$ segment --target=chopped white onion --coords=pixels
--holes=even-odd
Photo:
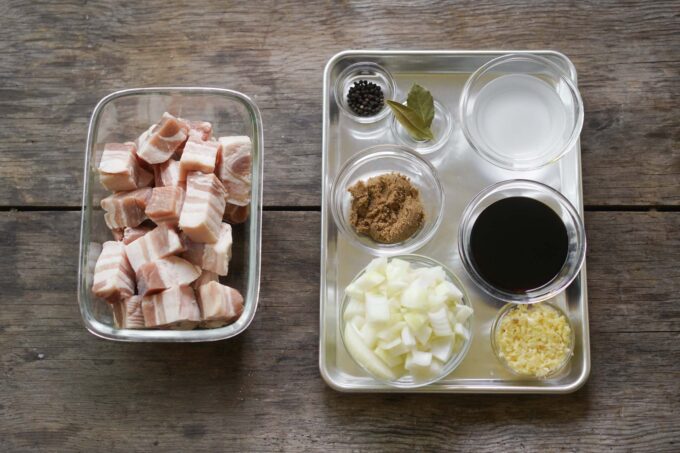
[[[408,373],[419,379],[426,379],[440,375],[445,364],[454,356],[463,341],[456,341],[456,335],[468,340],[469,333],[464,324],[473,313],[472,309],[463,304],[463,295],[459,288],[447,279],[445,271],[439,267],[413,269],[408,261],[397,259],[377,258],[368,265],[364,273],[345,289],[350,299],[342,315],[347,324],[345,331],[345,341],[348,350],[356,360],[377,377],[394,380]]]
[[[367,321],[376,323],[387,322],[390,318],[390,312],[388,299],[384,296],[380,294],[370,293],[365,294],[365,312]]]

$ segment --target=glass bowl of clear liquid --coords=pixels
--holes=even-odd
[[[460,103],[461,127],[471,147],[486,160],[505,169],[525,171],[539,168],[555,162],[573,149],[583,126],[583,104],[577,88],[568,75],[558,66],[545,58],[529,54],[509,54],[497,58],[480,67],[468,80],[464,87]]]

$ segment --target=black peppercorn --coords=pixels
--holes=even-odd
[[[384,105],[384,96],[382,90],[378,84],[364,80],[359,80],[354,82],[353,86],[349,90],[347,97],[347,102],[351,110],[359,116],[371,116],[380,112]]]

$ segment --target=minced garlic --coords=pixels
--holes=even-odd
[[[541,304],[520,305],[508,311],[502,319],[497,329],[495,340],[499,357],[506,361],[509,367],[519,374],[545,377],[562,365],[571,351],[571,329],[567,320],[564,315],[549,305]]]

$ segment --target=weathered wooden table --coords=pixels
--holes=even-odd
[[[676,1],[579,2],[477,1],[454,3],[403,1],[384,7],[374,1],[316,2],[194,2],[61,0],[53,2],[0,1],[0,451],[258,451],[409,450],[540,451],[567,450],[680,451],[680,4]],[[344,395],[327,388],[318,373],[319,228],[322,67],[330,56],[346,48],[501,49],[553,48],[565,52],[576,64],[586,111],[582,140],[587,233],[592,357],[592,374],[585,388],[564,396],[386,395]],[[260,309],[249,331],[233,340],[208,344],[123,344],[99,340],[84,330],[75,299],[83,154],[87,120],[98,98],[118,88],[153,85],[201,85],[233,88],[252,95],[264,113],[266,154],[262,292]]]

